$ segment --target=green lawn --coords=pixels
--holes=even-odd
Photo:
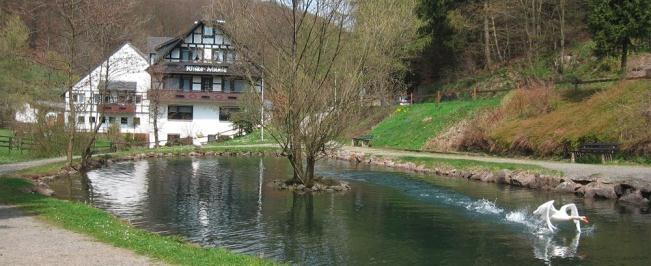
[[[17,162],[24,161],[32,159],[28,150],[19,151],[14,149],[10,150],[6,147],[0,147],[0,164],[4,164]],[[4,137],[13,137],[13,132],[9,129],[0,129],[0,140],[7,141],[8,139]],[[7,143],[1,143],[0,145],[5,146]]]
[[[276,143],[272,137],[266,132],[264,136],[264,140],[262,140],[261,134],[260,130],[256,130],[252,132],[252,133],[219,143],[213,145],[240,145],[263,144],[267,144]]]
[[[497,106],[500,102],[500,98],[489,98],[491,99],[464,100],[436,103],[426,103],[400,107],[395,110],[394,113],[385,119],[374,128],[371,132],[373,136],[372,145],[376,147],[386,147],[419,150],[426,142],[430,138],[435,136],[448,126],[453,124],[469,116],[478,109],[489,106]]]
[[[16,205],[38,218],[66,229],[72,231],[88,235],[100,241],[122,248],[132,250],[139,254],[147,256],[170,264],[187,265],[272,265],[274,262],[247,255],[234,253],[224,249],[214,248],[203,248],[186,242],[181,237],[163,236],[143,230],[134,228],[106,212],[89,206],[83,203],[60,200],[23,192],[25,188],[31,185],[27,180],[11,178],[0,178],[0,203]]]
[[[418,165],[423,165],[430,169],[435,168],[466,170],[485,170],[496,171],[501,170],[522,171],[524,170],[544,174],[560,175],[563,174],[549,169],[534,165],[526,164],[503,163],[487,162],[474,160],[454,159],[438,158],[416,157],[406,156],[408,157],[399,157],[397,161],[408,162],[412,162]]]

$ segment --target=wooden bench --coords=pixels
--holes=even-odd
[[[619,145],[616,143],[600,143],[594,142],[596,143],[587,143],[581,144],[577,150],[571,151],[571,162],[574,163],[576,159],[586,154],[600,154],[602,163],[604,163],[608,160],[612,160],[614,155],[619,149]]]
[[[352,139],[352,144],[353,146],[370,147],[370,143],[373,138],[373,136],[371,135],[364,135],[360,136],[354,137]]]

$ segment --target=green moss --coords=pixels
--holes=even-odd
[[[22,179],[0,178],[0,203],[16,205],[28,212],[46,221],[72,231],[88,235],[100,241],[122,248],[132,250],[139,254],[173,264],[188,265],[273,265],[273,262],[242,254],[237,254],[220,248],[204,248],[185,242],[181,237],[162,236],[143,230],[134,228],[104,211],[94,208],[82,203],[60,200],[22,192],[27,187],[31,185],[28,181]]]
[[[387,147],[416,150],[421,148],[429,138],[438,134],[445,128],[471,115],[478,109],[489,106],[497,106],[501,100],[495,97],[490,99],[464,100],[436,103],[431,103],[417,104],[397,108],[392,115],[386,118],[374,128],[371,132],[373,136],[372,145],[376,147]]]

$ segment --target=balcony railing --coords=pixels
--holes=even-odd
[[[242,94],[237,92],[208,91],[187,91],[171,89],[160,90],[160,100],[164,102],[196,102],[219,103],[236,104],[240,98]]]
[[[136,107],[135,103],[103,103],[105,104],[100,104],[98,105],[99,111],[101,111],[106,114],[110,114],[129,113],[133,113],[136,111]]]

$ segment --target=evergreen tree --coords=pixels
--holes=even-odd
[[[588,0],[590,11],[588,18],[588,26],[597,45],[596,52],[598,56],[611,55],[619,53],[621,57],[621,71],[625,73],[627,62],[627,56],[633,40],[646,37],[651,33],[651,0]]]

